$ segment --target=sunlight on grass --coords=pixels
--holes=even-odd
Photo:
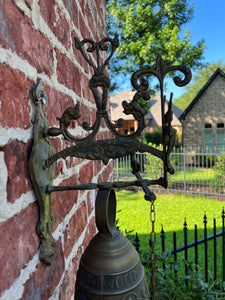
[[[207,235],[213,234],[213,218],[216,218],[217,226],[217,232],[221,231],[222,226],[221,213],[224,205],[221,201],[196,197],[176,195],[158,195],[155,204],[156,217],[155,230],[157,234],[156,241],[156,253],[159,254],[162,252],[160,235],[162,223],[167,236],[165,240],[166,247],[166,251],[173,250],[173,232],[177,231],[177,247],[183,246],[184,244],[183,226],[185,217],[188,227],[188,243],[193,242],[194,240],[194,225],[197,224],[198,228],[198,239],[203,238],[204,236],[204,225],[203,220],[204,214],[206,211],[207,219]],[[138,233],[142,253],[149,251],[149,233],[151,232],[150,211],[150,203],[144,200],[144,196],[143,192],[125,191],[117,190],[116,194],[117,198],[117,218],[119,227],[122,232],[134,230],[132,234]],[[217,256],[218,278],[221,279],[222,261],[222,240],[220,237],[217,241]],[[208,243],[208,253],[209,257],[208,266],[213,274],[213,240]],[[198,246],[199,264],[204,271],[204,244]],[[194,248],[189,250],[188,259],[194,262],[195,261]],[[184,252],[178,254],[178,261],[184,257]]]
[[[160,233],[162,223],[166,232],[180,230],[183,228],[184,219],[185,217],[189,228],[193,229],[195,224],[197,224],[199,229],[204,227],[203,220],[204,212],[206,212],[208,220],[207,227],[212,229],[213,223],[213,218],[218,218],[218,226],[221,226],[221,213],[223,206],[223,202],[216,200],[207,199],[199,197],[195,197],[178,195],[158,195],[155,202],[156,218],[156,232]],[[148,234],[151,229],[150,219],[149,217],[150,203],[144,200],[144,196],[143,192],[125,191],[117,191],[117,209],[122,211],[117,213],[117,217],[119,220],[119,226],[123,229],[134,230],[141,233]]]

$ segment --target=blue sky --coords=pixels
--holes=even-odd
[[[191,33],[191,41],[194,46],[199,40],[204,39],[205,41],[206,47],[204,55],[205,59],[204,61],[209,63],[213,62],[217,62],[221,59],[225,64],[225,0],[190,0],[189,2],[194,4],[194,16],[192,20],[182,28],[184,32],[186,28],[189,28]],[[174,98],[179,97],[185,90],[185,88],[177,88],[169,79],[168,84],[169,91],[174,93]],[[123,89],[131,89],[129,82],[129,78],[126,79],[127,84],[122,85]]]

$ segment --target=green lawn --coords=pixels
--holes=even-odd
[[[184,217],[188,225],[188,242],[194,241],[194,224],[197,224],[198,228],[198,238],[203,238],[204,234],[203,230],[204,226],[203,222],[204,212],[206,212],[208,221],[207,223],[208,235],[213,233],[213,218],[217,218],[217,232],[221,231],[222,222],[221,218],[221,214],[223,207],[223,202],[216,200],[206,199],[198,197],[194,198],[189,196],[167,195],[159,195],[155,201],[156,219],[155,230],[157,233],[156,252],[161,254],[161,241],[160,237],[161,225],[163,224],[166,235],[166,250],[171,250],[173,247],[173,242],[172,237],[174,231],[177,231],[177,247],[184,245],[183,229]],[[148,250],[148,246],[149,234],[151,230],[150,215],[150,203],[144,200],[143,192],[123,191],[119,190],[116,192],[117,198],[117,219],[120,230],[124,232],[133,230],[138,233],[140,240],[142,251],[147,252]],[[218,255],[218,273],[221,272],[222,266],[221,251],[222,253],[222,239],[218,238],[217,247]],[[213,244],[211,240],[208,244],[209,246],[209,269],[213,270]],[[199,264],[204,270],[204,250],[203,245],[199,245]],[[194,262],[194,254],[192,250],[190,250],[188,258]],[[180,259],[184,256],[184,252],[177,257]]]

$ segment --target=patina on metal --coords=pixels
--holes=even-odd
[[[99,231],[91,241],[83,254],[80,260],[75,289],[75,300],[90,300],[99,299],[112,300],[119,299],[123,300],[136,299],[149,299],[149,294],[143,266],[142,265],[138,253],[128,240],[116,227],[116,202],[115,193],[113,189],[102,190],[100,189],[97,194],[95,210],[96,220],[96,224]]]
[[[99,43],[87,38],[82,41],[75,37],[75,45],[89,64],[93,69],[94,73],[89,82],[89,86],[93,94],[95,100],[97,112],[94,124],[89,124],[84,121],[81,125],[86,134],[84,137],[74,136],[69,129],[71,121],[80,119],[80,107],[77,103],[74,107],[67,108],[61,116],[57,118],[59,121],[59,127],[49,127],[45,113],[45,105],[47,98],[40,81],[38,81],[34,91],[34,100],[36,112],[36,119],[34,127],[34,141],[33,148],[30,160],[30,169],[31,177],[39,203],[40,209],[40,220],[38,226],[38,232],[41,239],[40,260],[47,264],[51,264],[51,260],[53,256],[55,242],[52,236],[53,215],[51,212],[51,193],[55,191],[86,189],[110,189],[114,187],[141,186],[145,194],[145,199],[153,202],[156,198],[155,194],[148,187],[152,185],[158,185],[167,188],[167,172],[172,174],[174,170],[170,162],[169,156],[175,142],[175,138],[176,130],[171,127],[172,115],[172,93],[169,101],[168,110],[165,112],[165,105],[166,99],[163,88],[164,79],[168,72],[181,71],[185,77],[182,79],[177,76],[174,79],[175,84],[179,86],[185,86],[191,79],[191,70],[185,66],[174,66],[166,67],[161,56],[157,57],[155,68],[143,70],[139,70],[132,75],[131,80],[132,85],[136,92],[131,102],[123,101],[122,105],[125,114],[131,114],[138,123],[137,130],[131,134],[122,134],[116,130],[124,126],[124,119],[119,119],[115,124],[111,122],[107,108],[107,103],[109,95],[110,84],[110,80],[104,72],[111,58],[119,44],[117,34],[114,39],[108,38],[104,38]],[[130,155],[132,171],[137,180],[126,182],[110,182],[83,184],[57,187],[52,184],[54,173],[54,165],[57,160],[61,158],[65,159],[69,156],[73,156],[85,159],[94,160],[102,160],[104,164],[108,164],[109,160],[125,156]],[[141,98],[147,101],[150,100],[148,76],[154,76],[159,80],[161,99],[161,106],[163,141],[163,151],[137,141],[137,139],[145,128],[145,113],[138,103]],[[135,159],[134,155],[136,151],[149,153],[157,157],[163,161],[164,165],[164,176],[154,180],[143,179],[140,174],[140,165]],[[49,137],[63,135],[65,139],[73,143],[72,146],[55,154]],[[106,140],[96,140],[95,138],[100,128],[102,119],[112,134],[114,138]],[[100,54],[102,51],[108,54],[107,58],[103,61]],[[91,56],[92,52],[96,52],[96,61]]]
[[[40,213],[40,218],[39,222],[37,226],[37,231],[41,239],[40,254],[40,259],[44,264],[50,265],[54,254],[55,241],[52,235],[52,230],[54,218],[53,214],[51,211],[51,194],[46,192],[47,185],[51,185],[54,177],[55,168],[53,163],[48,169],[44,167],[45,160],[54,155],[55,151],[53,147],[49,136],[44,136],[44,129],[49,127],[48,123],[46,119],[45,110],[45,105],[47,101],[47,97],[40,80],[38,80],[35,88],[33,94],[34,103],[36,107],[36,117],[34,129],[34,139],[32,151],[29,162],[30,174],[34,189],[36,195],[39,203]]]

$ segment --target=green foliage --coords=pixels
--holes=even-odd
[[[179,262],[175,262],[171,257],[171,253],[164,253],[157,256],[156,275],[155,277],[157,290],[156,300],[160,299],[177,300],[190,300],[188,299],[201,300],[206,299],[210,300],[221,299],[225,299],[225,293],[224,293],[218,289],[218,283],[214,281],[210,272],[208,274],[209,279],[207,284],[204,280],[204,276],[199,271],[200,268],[191,262],[183,260]],[[144,258],[147,263],[146,270],[146,274],[149,280],[149,290],[152,291],[152,284],[151,280],[152,272],[152,266],[150,258],[148,253],[144,253]],[[187,268],[187,275],[182,275],[178,272],[182,267],[182,266]],[[162,267],[163,263],[165,266],[165,271]]]
[[[221,212],[224,204],[220,201],[198,197],[175,195],[163,195],[159,194],[155,202],[156,218],[155,226],[156,238],[156,253],[159,254],[162,252],[160,235],[161,231],[161,225],[163,224],[164,231],[166,232],[166,244],[165,242],[166,251],[173,249],[173,232],[177,231],[177,247],[183,246],[184,242],[183,227],[184,219],[185,217],[188,225],[188,243],[193,242],[194,238],[194,224],[196,224],[198,228],[198,239],[204,238],[204,225],[203,220],[204,212],[207,211],[207,221],[208,235],[213,234],[213,218],[216,218],[217,222],[217,232],[222,231],[222,223]],[[149,234],[151,230],[150,215],[150,203],[144,200],[144,196],[143,192],[125,191],[120,190],[116,192],[117,200],[117,209],[121,211],[118,214],[120,230],[125,232],[126,228],[130,234],[133,229],[133,233],[138,232],[138,236],[140,241],[140,248],[143,254],[144,253],[149,251]],[[222,262],[222,251],[217,251],[217,275],[220,282],[222,281],[222,277],[221,270],[223,269]],[[213,243],[209,241],[208,248],[208,266],[209,270],[213,270]],[[198,264],[204,269],[204,246],[202,243],[199,247],[199,251]],[[195,258],[194,248],[188,250],[188,259],[194,262]],[[217,238],[217,249],[222,249],[222,238]],[[178,261],[181,261],[184,254],[182,253],[178,253]],[[184,272],[182,264],[180,272]]]
[[[221,59],[220,61],[209,64],[206,67],[198,69],[196,74],[189,85],[185,87],[186,91],[178,98],[174,100],[174,104],[180,108],[180,109],[185,110],[205,84],[206,84],[209,79],[217,69],[218,68],[223,69],[221,70],[225,71],[225,63],[224,65]]]
[[[147,132],[145,134],[145,138],[147,142],[147,143],[151,143],[156,145],[157,147],[160,144],[162,144],[162,131],[163,130],[159,129],[152,132],[153,133]]]
[[[201,300],[208,299],[206,300],[225,299],[225,292],[222,292],[219,288],[219,282],[213,280],[212,274],[208,270],[208,282],[204,282],[204,275],[200,273],[201,270],[199,266],[190,261],[186,261],[183,259],[179,261],[175,262],[170,252],[165,252],[156,256],[156,273],[154,277],[155,281],[154,282],[156,289],[156,295],[155,300],[184,300]],[[139,253],[142,261],[145,267],[146,278],[149,286],[150,295],[153,291],[152,278],[152,262],[150,257],[151,247],[149,252]],[[135,236],[133,233],[134,229],[129,231],[125,230],[125,234],[133,245],[135,242]],[[182,275],[185,268],[187,271],[187,275]]]
[[[190,67],[197,67],[202,66],[201,62],[205,46],[203,40],[199,41],[196,45],[191,45],[191,34],[188,28],[182,37],[181,32],[182,25],[187,23],[193,18],[193,6],[189,6],[189,0],[111,0],[107,2],[107,18],[109,34],[113,36],[116,31],[119,35],[120,41],[120,45],[111,67],[111,71],[114,75],[120,73],[128,74],[133,72],[140,68],[148,68],[153,66],[156,60],[157,54],[161,54],[167,66],[178,64],[184,64]]]
[[[223,188],[225,185],[225,171],[224,173],[225,167],[225,152],[222,152],[220,156],[219,154],[216,158],[216,163],[214,167],[214,169],[216,176],[216,180],[217,190],[221,192],[223,192]]]
[[[150,143],[155,145],[158,146],[161,144],[162,144],[162,129],[159,129],[152,132],[146,132],[145,135],[145,139],[147,143]],[[181,132],[177,132],[176,135],[175,147],[177,148],[181,147],[182,143],[182,134]]]

